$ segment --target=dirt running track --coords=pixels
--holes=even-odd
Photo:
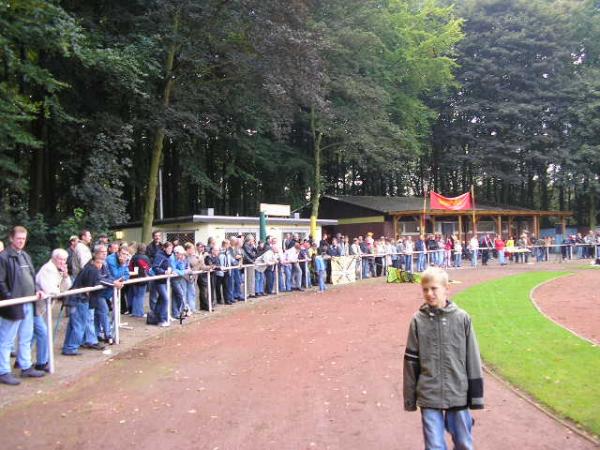
[[[301,293],[232,308],[231,312],[210,320],[172,327],[167,333],[114,358],[109,363],[87,371],[69,386],[8,407],[0,414],[0,438],[4,449],[33,448],[42,449],[159,449],[178,448],[222,450],[237,449],[422,449],[419,414],[403,412],[401,395],[402,361],[408,321],[420,303],[417,285],[387,285],[380,279],[330,290],[327,294]],[[527,403],[490,377],[486,378],[486,410],[475,412],[477,449],[593,449],[594,445],[572,433]],[[457,289],[501,275],[498,270],[458,272],[454,277],[464,282]],[[507,267],[501,274],[512,273]]]
[[[576,333],[600,345],[600,271],[597,269],[581,270],[571,276],[555,279],[537,288],[533,295],[535,301],[542,311],[555,321],[572,330]]]

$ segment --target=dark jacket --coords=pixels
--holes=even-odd
[[[83,268],[76,277],[70,289],[76,289],[88,287],[93,287],[102,285],[108,288],[113,286],[112,278],[105,264],[100,270],[99,268],[98,270],[91,260]],[[84,294],[72,295],[65,298],[64,304],[67,306],[74,306],[80,303],[89,303],[89,308],[96,308],[99,300],[102,296],[105,290],[99,290]]]
[[[403,393],[405,410],[412,411],[418,407],[440,409],[464,408],[479,409],[483,408],[483,379],[478,345],[469,315],[450,301],[444,308],[431,308],[425,303],[414,316],[410,324],[404,359]]]
[[[163,250],[159,250],[156,254],[153,260],[152,267],[152,272],[156,275],[165,275],[167,270],[171,267],[169,256]],[[161,279],[153,282],[160,284],[166,284],[166,279]]]
[[[438,250],[439,246],[438,247],[438,242],[434,239],[430,239],[428,240],[427,241],[427,249],[430,250]]]
[[[242,248],[243,262],[245,264],[254,264],[255,261],[258,255],[257,254],[257,249],[254,247],[246,243],[247,244],[244,244]]]
[[[17,252],[11,246],[4,251],[0,253],[0,301],[3,300],[13,299],[13,289],[21,282],[20,277],[20,272]],[[9,320],[21,320],[25,318],[23,304],[0,308],[0,316]],[[25,251],[21,251],[30,268],[33,280],[35,286],[35,271],[30,257]]]
[[[146,255],[149,257],[150,261],[153,261],[156,255],[160,250],[161,252],[161,244],[157,244],[153,241],[147,245],[146,250]]]
[[[129,265],[129,270],[134,271],[136,266],[138,269],[138,278],[146,277],[147,276],[152,275],[151,264],[151,259],[146,255],[136,253],[132,258]]]

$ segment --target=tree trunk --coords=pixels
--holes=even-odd
[[[589,226],[591,230],[595,230],[596,226],[597,205],[596,204],[597,200],[596,193],[594,189],[593,182],[592,182],[590,187],[589,202]]]
[[[310,232],[313,239],[316,239],[317,221],[319,210],[320,197],[322,188],[321,183],[321,143],[323,135],[317,128],[314,107],[311,108],[310,123],[313,141],[314,159],[314,178],[311,199],[311,203]]]
[[[159,125],[155,132],[153,143],[151,161],[146,194],[144,204],[143,222],[142,231],[142,242],[148,242],[151,240],[158,182],[158,175],[163,152],[163,146],[165,134],[165,126]],[[163,112],[169,106],[174,83],[174,78],[172,73],[177,49],[176,39],[172,39],[168,49],[165,67],[165,81],[162,96],[162,100]],[[175,14],[173,21],[173,31],[176,35],[179,27],[180,13],[180,9],[178,9]]]

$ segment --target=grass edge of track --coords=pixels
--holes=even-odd
[[[540,284],[569,274],[569,272],[535,272],[515,275],[483,283],[469,288],[453,297],[457,303],[472,316],[483,358],[487,365],[508,382],[526,393],[558,415],[573,421],[595,436],[600,435],[600,386],[591,374],[600,373],[600,348],[576,336],[543,316],[532,303],[530,297],[531,291]]]

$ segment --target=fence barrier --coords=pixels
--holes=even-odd
[[[429,265],[433,254],[446,254],[447,250],[439,249],[435,250],[400,252],[391,252],[376,254],[349,255],[360,261],[356,270],[361,280],[365,278],[363,260],[381,258],[382,269],[381,276],[385,275],[389,266],[388,257],[410,257],[410,272],[413,272],[415,259],[424,254]],[[83,294],[108,289],[105,285],[84,288],[74,289],[54,295],[45,297],[46,305],[46,321],[48,332],[49,360],[49,373],[55,373],[54,338],[57,328],[53,329],[52,324],[53,320],[52,305],[53,301],[75,295]],[[283,264],[276,262],[271,263],[245,264],[228,267],[219,267],[208,270],[193,271],[185,275],[207,275],[207,297],[209,312],[213,312],[212,282],[210,274],[217,271],[223,272],[250,268],[265,267],[274,267],[274,287],[276,296],[280,293],[279,287],[280,275]],[[594,261],[598,259],[600,244],[557,244],[553,245],[535,245],[524,248],[513,247],[505,248],[505,252],[511,254],[533,254],[537,250],[543,249],[548,260],[552,248],[557,248],[560,259],[573,259],[574,255],[573,249],[593,247],[593,255]],[[173,273],[169,274],[130,279],[123,282],[124,286],[161,280],[166,280],[167,288],[167,312],[169,324],[172,318],[172,292],[171,279],[181,277]],[[114,341],[116,345],[120,344],[121,312],[121,289],[113,288],[113,315]],[[38,300],[37,296],[29,296],[14,299],[0,300],[0,308],[10,306],[34,302]],[[304,264],[305,286],[309,285],[310,274],[309,265],[310,259],[299,259],[298,262],[292,262],[288,264]],[[244,300],[248,300],[248,271],[244,269]],[[477,251],[495,251],[494,247],[479,247]]]

